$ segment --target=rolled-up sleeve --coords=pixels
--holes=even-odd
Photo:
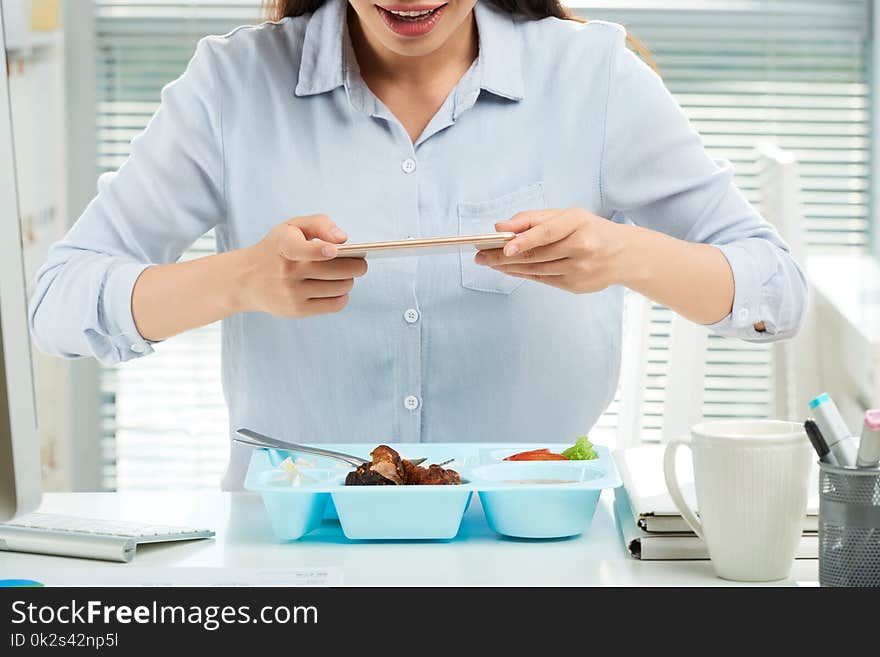
[[[212,60],[210,38],[201,41],[184,75],[164,88],[160,106],[144,132],[131,142],[131,155],[118,171],[100,176],[97,195],[65,237],[50,248],[47,262],[38,270],[35,291],[30,303],[30,326],[36,345],[44,352],[65,357],[92,356],[110,365],[150,353],[153,347],[139,335],[132,313],[131,296],[137,279],[149,265],[175,262],[194,241],[224,219],[225,208],[221,96]]]
[[[765,221],[737,188],[729,162],[713,160],[706,152],[702,140],[659,77],[624,45],[625,32],[620,26],[608,25],[614,33],[609,63],[608,92],[600,180],[603,207],[623,213],[631,222],[688,241],[714,245],[725,255],[733,273],[735,291],[732,313],[709,328],[722,335],[753,341],[767,341],[794,336],[806,312],[807,289],[804,274],[775,229]],[[766,330],[759,332],[753,327],[762,321]]]

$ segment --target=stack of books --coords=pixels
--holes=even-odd
[[[649,445],[617,451],[613,454],[624,485],[615,490],[615,515],[621,536],[631,556],[643,560],[689,560],[710,558],[704,542],[693,533],[677,510],[667,491],[663,470],[664,445]],[[797,558],[818,558],[818,471],[815,467],[811,477],[811,490],[816,492],[809,498],[807,514],[804,520],[804,531]],[[690,506],[698,512],[694,490],[692,461],[687,450],[679,450],[676,466],[683,493]]]

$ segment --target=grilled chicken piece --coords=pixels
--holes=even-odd
[[[447,469],[435,464],[431,464],[427,470],[427,474],[421,482],[424,485],[459,485],[462,483],[460,474],[456,471],[451,469]]]
[[[407,461],[403,461],[405,477],[405,483],[408,485],[457,485],[461,484],[461,477],[456,471],[449,469],[445,469],[438,465],[432,465],[427,468],[413,465]]]
[[[360,466],[346,476],[346,485],[401,485],[405,484],[404,475],[404,467],[398,453],[388,446],[380,445],[370,453],[372,462]]]
[[[428,468],[414,465],[408,461],[402,460],[396,451],[385,445],[380,445],[371,452],[372,462],[360,466],[346,476],[345,485],[456,485],[461,484],[461,477],[455,470],[445,469],[438,465],[432,465]]]
[[[399,453],[385,445],[381,445],[372,451],[370,455],[372,459],[371,470],[394,483],[401,486],[405,483],[404,474],[404,468]]]
[[[394,482],[389,480],[370,469],[372,464],[368,463],[357,467],[357,469],[348,473],[345,480],[345,485],[350,486],[364,486],[387,485],[395,485]]]
[[[427,469],[420,466],[417,466],[408,461],[403,461],[404,475],[404,479],[407,485],[420,485],[425,474],[427,474]]]

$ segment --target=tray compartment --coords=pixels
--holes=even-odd
[[[573,461],[497,462],[474,469],[472,473],[474,486],[478,490],[488,525],[495,532],[509,537],[543,539],[576,536],[587,530],[592,522],[602,489],[620,485],[619,477],[607,448],[598,447],[599,458],[591,461]]]
[[[437,539],[453,539],[458,533],[462,519],[472,496],[472,489],[467,484],[443,486],[359,486],[342,487],[331,494],[343,532],[348,539],[390,540],[399,539],[414,540]]]
[[[340,475],[329,469],[314,469],[309,471],[310,476],[321,479],[315,483],[294,485],[284,482],[277,469],[282,460],[286,457],[286,453],[275,450],[255,449],[252,454],[249,468],[244,487],[247,490],[259,492],[268,514],[271,526],[277,538],[283,541],[296,540],[320,526],[330,495],[327,487],[334,479],[338,480]]]
[[[561,538],[579,535],[589,528],[600,496],[600,491],[577,489],[539,492],[520,489],[503,491],[483,491],[479,493],[489,527],[498,534],[520,538]]]
[[[428,464],[442,462],[455,457],[456,462],[447,466],[460,472],[478,466],[480,462],[479,446],[475,444],[423,443],[391,443],[390,446],[400,453],[403,458],[412,457],[426,457]],[[328,449],[369,459],[369,453],[376,445],[359,443],[335,443],[322,446]],[[274,459],[279,463],[287,456],[294,458],[301,457],[311,460],[321,467],[338,467],[340,462],[310,454],[275,450],[268,450],[274,453]],[[334,501],[331,497],[324,508],[323,518],[327,520],[338,521],[339,517]],[[340,470],[345,473],[347,469]]]
[[[283,541],[292,541],[300,538],[319,527],[324,517],[325,508],[330,498],[330,493],[304,494],[293,496],[280,492],[264,492],[260,493],[268,514],[273,531],[278,538]]]

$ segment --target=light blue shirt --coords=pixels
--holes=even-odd
[[[611,23],[515,19],[478,1],[479,55],[416,142],[362,81],[345,25],[344,0],[331,0],[312,15],[237,30],[228,35],[203,39],[185,74],[163,91],[161,108],[132,146],[131,157],[116,173],[101,177],[98,194],[40,271],[31,309],[31,328],[40,349],[63,356],[93,356],[110,365],[148,354],[155,348],[138,334],[131,313],[131,291],[138,276],[149,264],[174,262],[200,236],[214,227],[221,252],[253,245],[286,218],[327,213],[355,242],[493,232],[495,222],[529,209],[580,207],[617,222],[628,221],[690,241],[717,245],[731,263],[736,289],[732,314],[711,328],[724,335],[760,342],[793,335],[805,314],[805,279],[782,241],[734,186],[729,164],[713,161],[660,78],[625,47],[625,29]],[[623,290],[615,286],[597,294],[577,295],[475,265],[472,251],[449,255],[373,260],[341,314],[287,320],[260,313],[239,314],[223,321],[223,381],[231,423],[299,442],[569,441],[588,431],[613,398],[619,374]],[[249,450],[233,444],[224,488],[241,487]],[[766,334],[752,329],[759,319],[767,325]]]

